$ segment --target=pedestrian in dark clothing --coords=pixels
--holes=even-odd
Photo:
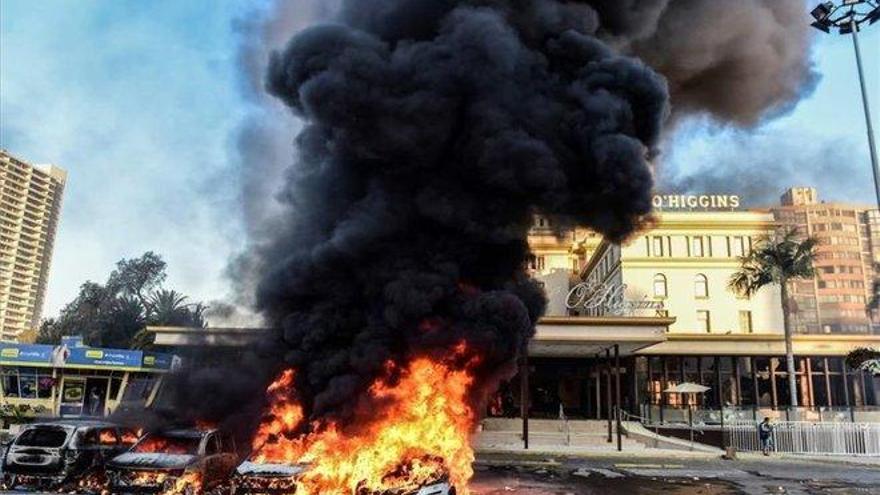
[[[758,426],[758,431],[763,453],[765,456],[769,456],[770,450],[774,447],[773,432],[773,428],[769,417],[765,417],[763,421]]]

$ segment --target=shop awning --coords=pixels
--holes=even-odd
[[[631,355],[640,350],[665,341],[668,328],[676,319],[666,317],[549,317],[540,320],[535,335],[529,346],[529,355],[535,357],[592,357],[618,344],[621,356]]]
[[[530,355],[540,357],[591,357],[617,344],[623,357],[644,348],[665,341],[668,327],[676,319],[661,317],[549,317],[540,319],[535,336],[529,346]],[[159,345],[172,346],[207,346],[236,347],[250,345],[266,337],[267,328],[210,328],[156,327],[147,328],[156,335],[155,343]]]

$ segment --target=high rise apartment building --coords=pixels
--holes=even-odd
[[[46,291],[54,240],[60,212],[63,191],[66,180],[66,172],[54,165],[34,166],[14,157],[4,150],[0,150],[0,339],[7,341],[17,341],[22,332],[38,326]]]
[[[830,203],[820,202],[815,188],[795,186],[781,196],[781,206],[770,209],[782,227],[794,228],[804,236],[813,236],[818,239],[817,258],[814,264],[817,274],[813,279],[793,282],[790,289],[795,308],[792,315],[796,331],[802,333],[849,333],[866,334],[875,333],[878,321],[873,321],[867,310],[871,295],[873,282],[877,277],[875,263],[880,260],[880,216],[874,207],[842,203]]]

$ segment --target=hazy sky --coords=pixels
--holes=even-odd
[[[223,299],[230,291],[222,273],[227,261],[242,246],[244,231],[238,196],[240,189],[236,149],[237,132],[254,102],[243,94],[237,59],[243,24],[261,4],[224,1],[3,0],[0,4],[0,146],[25,161],[56,164],[69,172],[44,316],[52,316],[75,295],[80,284],[87,280],[103,281],[117,260],[153,250],[163,255],[169,263],[168,285],[201,300]],[[817,185],[824,199],[874,200],[864,124],[850,36],[819,35],[813,56],[822,78],[815,92],[789,113],[748,131],[718,128],[704,121],[685,124],[665,146],[663,162],[668,169],[710,177],[722,170],[741,170],[737,183],[723,182],[731,193],[762,185],[755,198],[776,197],[782,191],[754,170],[785,175],[780,183]],[[874,25],[861,36],[875,120],[880,120],[880,25]]]

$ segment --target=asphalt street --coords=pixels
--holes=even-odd
[[[880,470],[875,466],[854,465],[826,462],[783,460],[771,458],[728,461],[720,460],[671,459],[667,461],[650,460],[592,459],[519,459],[508,456],[482,457],[476,466],[477,472],[471,487],[476,495],[516,494],[525,495],[610,494],[704,494],[805,494],[809,495],[832,494],[880,494]]]
[[[476,473],[470,488],[473,495],[559,495],[588,494],[667,495],[790,494],[809,495],[880,494],[880,471],[877,467],[826,462],[767,459],[754,459],[733,461],[697,459],[643,460],[623,460],[619,458],[595,459],[557,458],[540,459],[507,455],[481,456],[475,466]]]

